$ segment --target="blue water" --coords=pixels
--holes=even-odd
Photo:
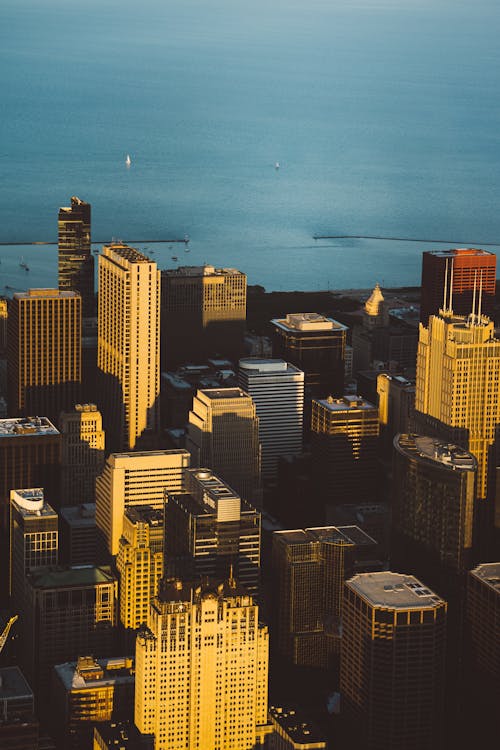
[[[360,235],[435,238],[465,244],[500,243],[500,2],[493,0],[345,0],[197,0],[85,0],[2,0],[0,7],[0,242],[57,239],[57,208],[75,194],[92,203],[94,240],[191,237],[190,251],[150,245],[160,266],[203,262],[238,267],[268,289],[316,289],[419,284],[421,251],[438,245],[366,240],[313,241],[313,234]],[[48,247],[0,247],[0,289],[56,284],[56,249]],[[31,269],[28,273],[18,266],[21,254]],[[132,156],[131,169],[124,167],[127,152]]]

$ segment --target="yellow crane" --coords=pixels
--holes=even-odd
[[[0,637],[0,654],[4,647],[8,637],[11,629],[13,625],[18,619],[18,615],[15,615],[10,618],[5,627]]]

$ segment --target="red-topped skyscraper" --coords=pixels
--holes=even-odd
[[[482,290],[482,313],[492,317],[496,286],[496,254],[485,250],[472,248],[425,251],[422,258],[421,305],[420,321],[427,326],[430,315],[437,315],[447,299],[446,305],[452,308],[455,313],[467,315],[471,312],[475,287],[477,295]],[[448,304],[451,295],[451,304]]]

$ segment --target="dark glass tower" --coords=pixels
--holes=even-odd
[[[80,293],[82,297],[82,309],[83,317],[93,317],[95,313],[94,284],[94,261],[91,251],[91,205],[73,196],[70,207],[61,207],[58,216],[58,263],[59,289],[63,291],[75,291]]]

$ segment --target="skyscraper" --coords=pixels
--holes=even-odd
[[[159,357],[160,310],[160,274],[155,263],[139,251],[121,244],[105,245],[99,259],[98,336],[98,365],[101,383],[102,400],[101,405],[109,450],[132,450],[143,433],[155,434],[159,425],[160,362]]]
[[[58,286],[61,291],[71,291],[78,292],[82,298],[82,317],[92,317],[95,313],[94,284],[94,261],[91,251],[91,205],[75,197],[71,197],[71,206],[59,208],[58,225],[58,265],[59,279]]]
[[[169,576],[180,578],[185,581],[199,580],[203,577],[221,580],[228,577],[232,568],[234,576],[254,595],[258,592],[260,569],[260,546],[261,514],[208,469],[191,469],[186,472],[186,493],[168,493],[166,512],[166,565]]]
[[[445,633],[447,604],[413,576],[384,572],[357,574],[346,582],[343,609],[343,627],[341,653],[341,680],[342,712],[346,725],[348,745],[366,750],[441,750],[443,746],[442,723],[444,688]]]
[[[132,453],[112,454],[108,457],[103,471],[96,481],[96,523],[108,551],[112,555],[118,554],[119,541],[123,531],[123,522],[125,509],[132,506],[149,506],[156,510],[163,510],[166,492],[182,492],[184,488],[184,470],[190,466],[190,454],[185,449],[177,450],[149,451]]]
[[[76,404],[73,411],[61,413],[60,424],[62,439],[61,492],[61,506],[73,506],[95,502],[95,479],[102,471],[104,464],[105,435],[102,429],[102,417],[95,404]]]
[[[450,306],[457,314],[467,315],[471,312],[475,286],[478,291],[481,284],[483,295],[483,313],[491,317],[495,298],[496,280],[496,255],[488,251],[471,248],[443,250],[427,251],[422,254],[421,306],[420,321],[427,327],[430,315],[439,315],[440,309],[448,306],[448,297],[451,292],[452,302]]]
[[[374,484],[377,474],[378,439],[379,433],[378,408],[358,396],[345,396],[339,399],[330,398],[312,401],[311,445],[313,476],[319,495],[327,505],[373,500],[375,491]]]
[[[81,298],[78,293],[53,289],[34,289],[14,294],[10,306],[8,322],[8,391],[9,411],[11,415],[25,415],[44,414],[58,425],[60,412],[69,409],[80,400],[81,378]]]
[[[376,542],[356,526],[337,527],[326,526],[301,530],[276,531],[273,535],[272,562],[273,581],[272,592],[273,619],[275,626],[273,633],[278,653],[288,662],[300,666],[330,668],[339,654],[341,612],[344,581],[376,555]]]
[[[240,388],[198,389],[189,416],[188,434],[186,445],[191,454],[194,466],[208,467],[245,499],[255,504],[261,504],[259,423],[255,405],[251,397]]]
[[[217,586],[206,584],[193,589],[178,581],[165,586],[159,596],[151,604],[147,627],[138,632],[136,650],[136,679],[135,724],[142,733],[155,735],[155,750],[190,750],[214,748],[221,750],[252,750],[262,744],[267,730],[268,628],[259,623],[258,608],[249,594],[232,580]]]
[[[282,360],[248,358],[239,361],[239,384],[243,390],[249,394],[254,402],[259,420],[259,438],[261,446],[262,474],[263,478],[268,481],[276,480],[278,458],[283,455],[299,455],[302,449],[304,393],[304,373],[294,366]]]
[[[235,269],[225,268],[219,269],[209,265],[197,267],[182,267],[162,271],[162,370],[170,370],[188,362],[199,362],[217,354],[236,361],[242,355],[246,316],[246,275]]]
[[[307,398],[325,398],[330,395],[341,396],[344,391],[344,355],[347,327],[332,319],[316,313],[290,313],[283,319],[273,319],[273,355],[291,363],[304,372],[305,378],[305,392]]]

